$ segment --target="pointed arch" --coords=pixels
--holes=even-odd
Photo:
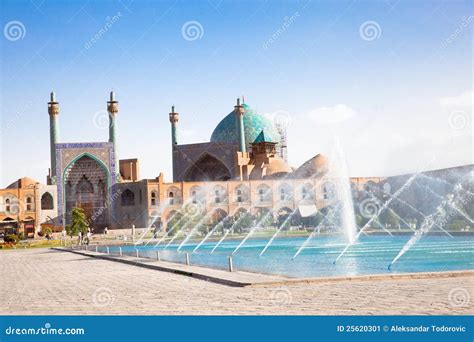
[[[67,165],[64,169],[62,175],[62,181],[61,185],[64,190],[62,194],[62,201],[65,205],[65,220],[67,225],[70,221],[72,208],[77,207],[81,207],[88,218],[95,218],[91,221],[93,227],[99,227],[107,224],[108,218],[108,211],[105,207],[109,196],[110,177],[110,173],[107,167],[102,160],[92,154],[87,152],[83,152],[74,157]]]
[[[54,208],[54,202],[53,197],[50,192],[45,192],[41,197],[41,209],[44,210],[53,210]]]
[[[229,170],[225,164],[221,160],[214,156],[206,152],[201,155],[195,163],[187,169],[184,175],[184,181],[225,181],[231,179],[231,174]]]

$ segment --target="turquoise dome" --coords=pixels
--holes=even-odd
[[[271,120],[270,120],[263,115],[257,113],[246,104],[243,104],[245,110],[244,119],[244,127],[246,143],[248,145],[254,142],[263,129],[266,139],[278,143],[280,142],[280,136],[277,129]],[[212,133],[210,141],[213,142],[238,142],[238,137],[237,120],[234,111],[233,111],[221,120]]]

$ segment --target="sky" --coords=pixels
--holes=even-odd
[[[0,15],[3,34],[0,38],[1,71],[0,116],[0,186],[5,186],[25,175],[44,183],[49,165],[49,121],[47,106],[50,91],[54,89],[61,108],[59,118],[60,142],[108,141],[106,103],[110,89],[114,90],[120,105],[117,122],[119,158],[139,158],[142,178],[153,178],[163,171],[166,180],[171,180],[171,152],[169,114],[172,104],[180,114],[179,143],[196,143],[209,141],[212,131],[222,118],[232,111],[237,97],[244,96],[246,103],[272,120],[285,123],[287,129],[289,163],[296,167],[320,152],[331,157],[337,152],[345,162],[350,176],[386,176],[473,163],[473,126],[472,113],[473,91],[473,9],[471,1],[138,1],[95,1],[1,0]]]

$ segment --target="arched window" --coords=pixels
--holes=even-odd
[[[248,202],[249,191],[247,186],[246,186],[242,184],[238,186],[235,191],[236,196],[235,198],[236,202],[240,203],[244,202]]]
[[[10,199],[6,199],[5,202],[5,210],[6,212],[10,212],[11,210],[11,201]]]
[[[301,199],[304,200],[310,200],[314,199],[313,189],[312,188],[310,184],[306,184],[302,186],[301,191]]]
[[[53,210],[54,208],[54,204],[52,195],[48,192],[46,192],[42,195],[41,200],[41,209],[44,210]]]
[[[31,197],[27,197],[26,200],[26,210],[28,211],[32,211],[33,209],[33,202]]]
[[[205,201],[205,193],[204,189],[198,186],[193,186],[190,190],[190,194],[191,202],[195,204],[198,203],[204,203]]]
[[[151,191],[151,198],[150,205],[152,206],[156,206],[157,204],[157,194],[154,190],[152,193]]]
[[[263,185],[258,188],[258,198],[259,202],[270,202],[271,200],[271,191],[270,187],[266,185]]]
[[[226,201],[226,189],[220,185],[218,185],[213,189],[214,191],[214,203],[218,204]]]
[[[171,191],[168,193],[169,203],[170,205],[174,205],[175,203],[175,198],[174,200],[175,195],[173,191]]]
[[[283,201],[290,201],[292,198],[292,191],[291,187],[287,184],[282,184],[280,187],[280,200]]]
[[[215,203],[221,203],[222,199],[221,200],[221,195],[219,190],[215,190],[215,194],[214,192],[215,198]]]
[[[135,198],[134,194],[131,190],[127,189],[122,193],[121,198],[121,205],[124,206],[134,206],[135,204]]]
[[[322,187],[322,191],[323,199],[325,200],[329,200],[333,199],[335,194],[335,190],[334,185],[328,182],[326,182]]]

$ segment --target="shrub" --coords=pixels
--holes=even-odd
[[[17,235],[13,234],[9,234],[4,237],[5,244],[6,243],[16,244],[18,241],[19,240]]]

